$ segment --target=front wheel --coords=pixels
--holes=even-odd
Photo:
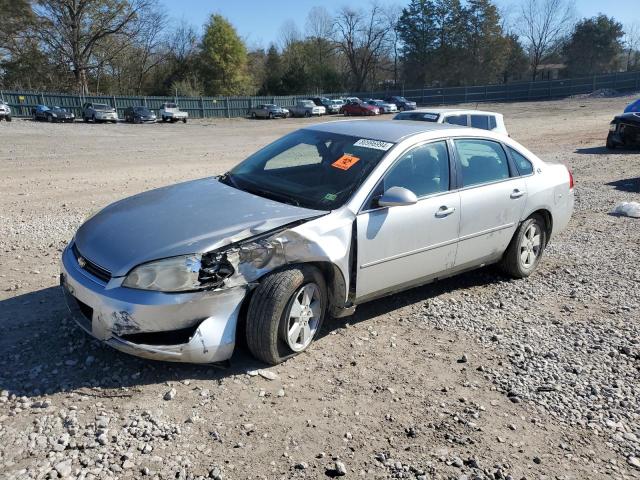
[[[269,364],[275,365],[307,349],[319,332],[327,310],[327,297],[326,286],[323,276],[315,267],[300,264],[271,274],[264,278],[254,292],[250,302],[247,315],[246,334],[248,348],[255,357]]]
[[[9,115],[5,117],[5,119],[7,122],[11,122],[12,121],[12,117]]]
[[[615,144],[612,140],[611,136],[609,135],[607,138],[606,144],[606,148],[610,150],[614,150],[616,149],[616,145]]]
[[[186,124],[187,122],[187,118],[183,118],[182,121],[183,124]]]
[[[515,278],[525,278],[532,274],[536,268],[542,256],[547,240],[547,235],[545,223],[541,217],[536,215],[529,218],[522,223],[516,232],[502,259],[501,266],[506,273]]]

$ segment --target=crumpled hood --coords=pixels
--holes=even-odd
[[[79,252],[89,260],[107,270],[115,277],[125,275],[135,266],[153,260],[186,254],[203,253],[236,241],[242,240],[293,222],[321,215],[326,212],[302,208],[273,201],[233,188],[219,182],[214,178],[206,178],[165,187],[145,192],[111,204],[89,219],[79,228],[75,236],[75,243]]]

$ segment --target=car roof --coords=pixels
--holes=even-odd
[[[460,127],[453,125],[433,123],[419,122],[386,120],[382,121],[360,120],[339,120],[314,125],[306,128],[308,130],[320,131],[383,141],[387,142],[396,143],[411,136],[421,134],[432,131],[455,130],[460,130]],[[469,127],[464,127],[464,131],[468,131]]]
[[[496,112],[486,111],[474,109],[450,108],[419,108],[410,112],[419,113],[433,113],[440,114],[449,113],[472,114],[480,114],[489,115],[502,116],[502,114]]]

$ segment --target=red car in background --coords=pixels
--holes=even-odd
[[[360,102],[349,102],[341,107],[340,113],[346,116],[371,116],[380,114],[379,108],[375,106]]]

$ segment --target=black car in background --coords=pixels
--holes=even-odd
[[[156,123],[157,117],[155,113],[144,106],[135,106],[126,108],[124,112],[124,116],[125,122],[134,123]]]
[[[640,113],[625,113],[615,117],[610,124],[606,145],[607,149],[614,149],[617,147],[622,147],[631,146],[640,147]]]
[[[45,105],[37,105],[31,110],[33,120],[37,121],[39,120],[51,122],[73,122],[75,119],[75,115],[64,108],[59,106],[49,107]]]
[[[392,96],[388,97],[383,101],[397,105],[398,111],[402,111],[415,110],[417,107],[417,103],[412,101],[407,100],[404,96]]]

